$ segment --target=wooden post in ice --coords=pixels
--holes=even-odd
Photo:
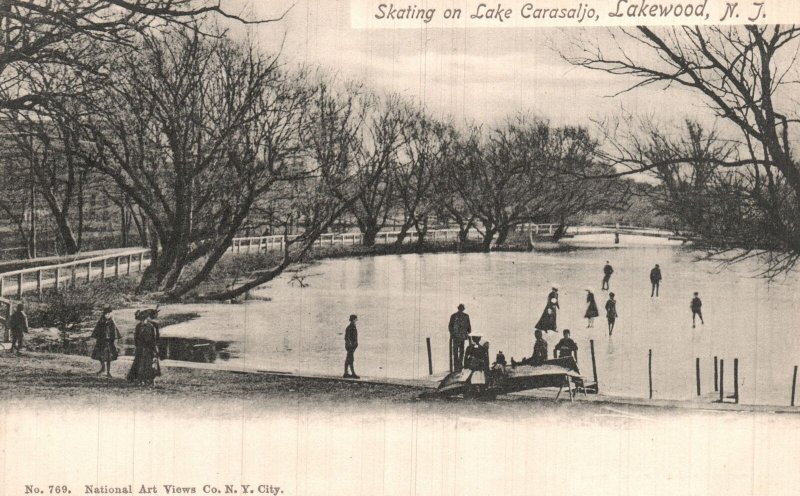
[[[714,355],[714,392],[718,391],[719,386],[718,373],[718,357]]]
[[[792,387],[791,397],[791,401],[790,405],[795,407],[795,400],[796,384],[797,378],[798,366],[794,366],[793,372]]]
[[[652,399],[653,397],[652,374],[652,349],[649,349],[648,356],[648,367],[649,389],[649,398]]]
[[[738,358],[734,358],[734,402],[738,404],[739,402],[739,397],[738,374]]]
[[[427,351],[428,363],[429,371],[429,375],[433,375],[432,359],[431,346],[431,342],[430,337],[426,337]]]
[[[449,369],[451,373],[454,371],[454,367],[453,346],[453,341],[452,337],[450,337],[448,342],[449,356]]]
[[[719,363],[719,401],[722,402],[724,401],[724,360],[720,358]]]
[[[594,341],[590,339],[590,346],[592,365],[593,376],[595,384],[595,392],[599,395],[599,386],[596,365],[595,354]]]
[[[697,397],[701,396],[701,389],[700,368],[700,359],[698,356],[696,359],[696,385]]]

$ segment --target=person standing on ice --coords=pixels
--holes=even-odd
[[[561,309],[558,301],[558,290],[556,287],[552,287],[550,292],[547,298],[547,304],[555,309]]]
[[[660,281],[662,280],[662,276],[659,265],[655,263],[655,267],[650,271],[651,291],[651,297],[655,296],[658,297],[659,295],[659,291]]]
[[[611,336],[615,325],[615,321],[618,315],[616,309],[616,304],[615,295],[612,291],[609,295],[609,299],[606,303],[605,307],[607,315],[608,326],[609,332],[609,336]]]
[[[471,332],[471,324],[469,315],[464,312],[465,308],[464,304],[459,304],[456,313],[451,315],[448,327],[450,336],[450,344],[452,352],[453,368],[454,371],[461,371],[464,365],[465,341],[469,340]]]
[[[692,328],[695,328],[695,318],[699,317],[703,326],[704,324],[701,307],[702,309],[702,302],[700,298],[698,292],[694,292],[694,296],[691,302],[690,307],[692,311],[692,324],[693,322]]]
[[[357,319],[357,315],[350,315],[349,320],[350,322],[345,331],[345,348],[347,353],[344,365],[344,378],[350,378],[357,379],[361,378],[354,372],[354,353],[358,346],[358,334],[356,325]]]
[[[595,299],[594,294],[588,289],[586,289],[587,295],[587,309],[585,313],[585,316],[588,320],[587,328],[593,328],[593,322],[594,318],[599,316],[598,308]]]
[[[609,286],[610,278],[614,271],[612,266],[611,266],[609,261],[607,261],[603,269],[604,275],[602,282],[601,290],[608,290]]]

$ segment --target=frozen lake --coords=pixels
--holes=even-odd
[[[605,236],[578,236],[572,243],[597,248],[558,253],[514,253],[407,255],[325,261],[307,271],[306,288],[290,284],[290,277],[282,277],[256,293],[273,301],[251,301],[243,305],[217,305],[199,320],[168,327],[163,335],[201,337],[233,341],[234,362],[258,369],[331,374],[342,373],[344,357],[343,333],[351,313],[359,314],[359,344],[355,369],[362,377],[429,378],[425,338],[432,339],[434,373],[442,376],[448,367],[448,317],[462,301],[472,321],[473,331],[491,342],[491,358],[501,349],[508,359],[531,355],[534,323],[538,320],[551,286],[558,286],[560,296],[559,329],[569,328],[579,347],[579,365],[584,376],[591,377],[589,339],[594,340],[601,392],[626,396],[646,397],[648,393],[648,350],[653,349],[653,378],[655,398],[690,399],[695,396],[695,358],[700,357],[703,394],[713,391],[713,356],[726,360],[725,391],[733,391],[733,358],[739,358],[740,402],[788,405],[793,366],[800,363],[800,339],[796,339],[800,282],[797,275],[772,283],[757,277],[755,264],[745,263],[723,269],[713,262],[694,262],[696,254],[664,240],[624,236],[616,248]],[[609,338],[603,309],[608,293],[599,289],[606,259],[615,267],[610,289],[616,294],[619,316],[613,336]],[[587,329],[584,317],[586,288],[593,289],[601,313],[593,329]],[[704,325],[692,330],[689,303],[695,290],[703,300]],[[649,271],[658,262],[664,278],[659,299],[650,297]],[[551,350],[561,335],[550,333],[545,336]]]

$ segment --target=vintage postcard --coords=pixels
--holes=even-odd
[[[794,150],[800,139],[800,7],[790,0],[440,0],[0,0],[0,496],[170,495],[800,495],[800,413],[797,378],[800,361],[800,166]]]

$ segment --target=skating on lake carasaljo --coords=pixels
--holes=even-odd
[[[771,282],[757,276],[757,266],[744,263],[726,267],[697,259],[698,253],[682,246],[633,244],[624,235],[618,248],[598,248],[556,253],[495,252],[487,254],[437,254],[326,260],[313,269],[317,275],[302,289],[282,278],[253,294],[270,297],[271,301],[249,301],[243,305],[205,306],[181,305],[181,312],[196,310],[202,314],[200,319],[171,326],[165,332],[170,335],[231,341],[232,363],[260,369],[320,374],[341,374],[343,330],[342,320],[352,311],[360,317],[358,373],[363,377],[429,380],[426,338],[431,338],[433,373],[441,378],[449,369],[450,343],[449,320],[460,302],[468,309],[471,332],[489,341],[510,360],[530,357],[534,341],[533,331],[542,311],[541,304],[555,285],[559,289],[558,329],[571,328],[584,374],[589,363],[589,340],[595,340],[597,366],[604,394],[637,397],[648,396],[648,350],[653,349],[652,368],[655,397],[666,399],[692,399],[695,394],[695,358],[701,358],[703,391],[713,391],[713,357],[739,359],[741,402],[764,404],[785,404],[790,385],[792,367],[800,354],[800,343],[783,338],[783,330],[795,328],[794,309],[800,300],[800,281],[794,276]],[[585,328],[587,287],[600,296],[598,275],[607,259],[615,266],[613,283],[618,316],[609,338],[604,306],[599,326]],[[650,298],[649,272],[656,262],[669,277],[669,284],[661,284],[659,298]],[[689,304],[695,291],[702,295],[705,324],[693,330]],[[225,324],[233,321],[243,323],[235,328]],[[555,339],[552,332],[543,334],[547,340]]]

